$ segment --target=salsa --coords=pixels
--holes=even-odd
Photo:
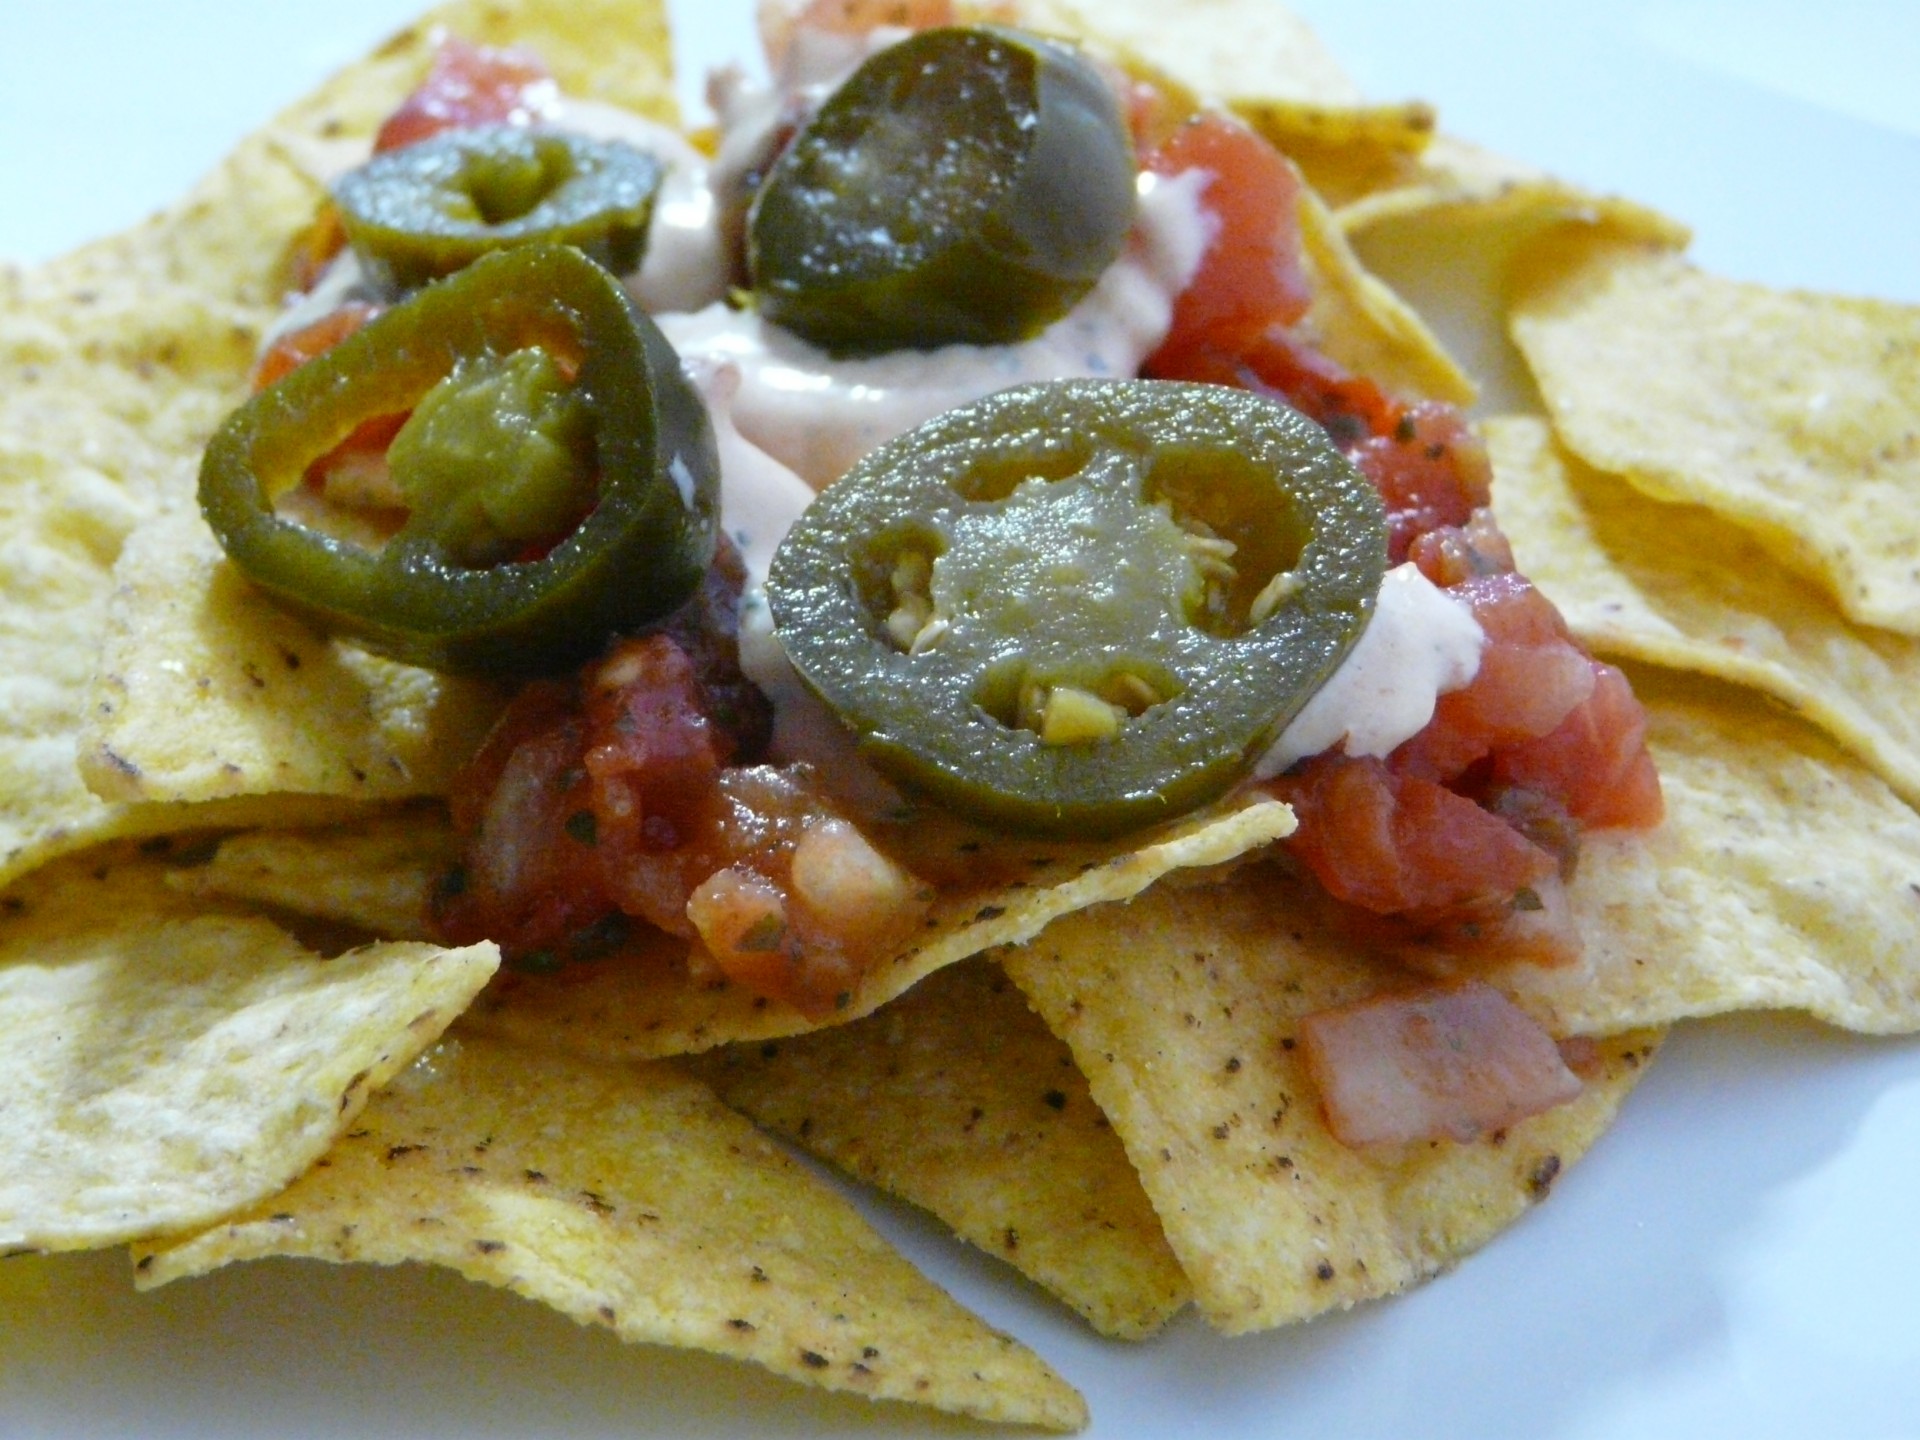
[[[1145,174],[1197,194],[1195,252],[1139,372],[1144,378],[1247,390],[1301,412],[1376,491],[1384,513],[1386,565],[1411,565],[1474,621],[1485,638],[1472,679],[1437,698],[1430,722],[1384,755],[1349,754],[1339,744],[1259,783],[1294,807],[1300,828],[1284,845],[1284,862],[1311,877],[1357,937],[1429,970],[1452,975],[1500,958],[1563,964],[1579,952],[1564,893],[1587,829],[1656,825],[1662,808],[1640,708],[1622,674],[1583,652],[1552,605],[1518,571],[1493,515],[1488,458],[1463,413],[1449,405],[1392,395],[1324,355],[1307,325],[1312,289],[1302,250],[1299,172],[1253,131],[1221,115],[1174,116],[1164,99],[1131,78],[1107,73]],[[933,884],[873,840],[886,826],[817,772],[768,753],[769,702],[740,672],[737,631],[747,574],[724,542],[702,585],[672,617],[625,633],[573,674],[528,683],[458,783],[450,805],[464,853],[435,894],[432,922],[447,941],[495,938],[522,971],[616,962],[638,925],[692,939],[691,979],[717,975],[817,1019],[831,1015],[863,973],[924,924]],[[550,83],[530,58],[453,46],[381,136],[390,148],[465,125],[535,122],[554,105]],[[348,475],[379,468],[385,436],[375,427],[315,463],[308,487],[352,508]],[[262,365],[263,383],[365,323],[366,313],[342,313],[285,339]],[[808,118],[788,96],[753,168],[715,178],[715,190],[753,188]],[[872,23],[860,6],[828,5],[816,27],[864,38]],[[752,193],[713,207],[722,224],[744,225]],[[915,18],[943,24],[952,16],[937,4]],[[745,255],[738,235],[720,238],[719,252]]]

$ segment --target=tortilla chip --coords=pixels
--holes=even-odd
[[[292,831],[262,829],[225,838],[205,863],[174,869],[167,877],[177,891],[203,900],[241,902],[288,914],[334,923],[390,939],[425,939],[427,906],[432,886],[456,855],[456,847],[444,813],[438,806],[417,806],[348,826]]]
[[[1208,1322],[1229,1334],[1276,1326],[1405,1289],[1477,1248],[1535,1204],[1605,1128],[1652,1053],[1657,1037],[1643,1032],[1607,1043],[1598,1074],[1579,1099],[1476,1143],[1434,1142],[1391,1155],[1362,1155],[1333,1138],[1291,1037],[1302,1015],[1405,981],[1400,968],[1369,957],[1323,923],[1320,906],[1275,866],[1248,866],[1223,885],[1163,885],[1125,906],[1080,912],[1058,922],[1031,944],[996,956],[1069,1047],[1137,1169]]]
[[[1463,406],[1473,403],[1478,387],[1421,317],[1386,284],[1366,269],[1322,201],[1308,191],[1301,196],[1300,217],[1313,300],[1300,328],[1329,357],[1354,372],[1371,378],[1390,394],[1419,396]]]
[[[968,1242],[998,1256],[1082,1314],[1098,1333],[1141,1340],[1160,1330],[1189,1300],[1189,1288],[1136,1175],[1065,1046],[1047,1029],[996,965],[977,957],[944,970],[865,1020],[780,1042],[723,1048],[684,1062],[730,1105],[854,1176],[934,1212]]]
[[[1920,1027],[1920,817],[1880,780],[1811,728],[1752,694],[1688,677],[1635,670],[1632,678],[1650,713],[1650,746],[1662,777],[1668,818],[1653,835],[1588,835],[1569,897],[1586,943],[1585,964],[1552,970],[1515,966],[1500,982],[1558,1033],[1603,1033],[1742,1009],[1799,1008],[1838,1026],[1869,1033],[1909,1033]]]
[[[870,1014],[939,969],[992,947],[1028,940],[1061,915],[1138,893],[1174,870],[1221,865],[1293,831],[1295,818],[1286,806],[1267,801],[1182,822],[1148,842],[1069,847],[1036,843],[1018,852],[1029,857],[1030,870],[1017,880],[938,899],[921,940],[871,971],[829,1023],[843,1023]],[[504,972],[474,1006],[468,1021],[475,1029],[603,1060],[634,1060],[702,1051],[723,1043],[780,1038],[821,1028],[797,1012],[722,981],[694,983],[686,967],[684,943],[659,934],[643,956],[574,965],[554,976]]]
[[[1700,504],[1749,531],[1781,561],[1820,581],[1854,621],[1920,635],[1920,425],[1920,307],[1766,288],[1707,276],[1675,255],[1594,230],[1556,230],[1530,247],[1516,272],[1512,325],[1564,442],[1584,460],[1661,499]]]
[[[1825,592],[1777,566],[1759,545],[1700,507],[1662,504],[1582,464],[1558,445],[1544,421],[1517,417],[1488,422],[1484,429],[1494,469],[1498,516],[1522,570],[1553,598],[1579,639],[1601,653],[1713,676],[1769,694],[1822,729],[1878,772],[1909,804],[1920,805],[1920,719],[1912,700],[1920,694],[1920,639],[1854,625],[1839,612]]]
[[[849,1204],[719,1103],[707,1088],[666,1066],[603,1067],[469,1037],[447,1041],[377,1097],[350,1132],[307,1176],[247,1214],[188,1239],[147,1250],[136,1260],[138,1283],[148,1287],[245,1259],[297,1255],[336,1262],[428,1262],[546,1303],[584,1324],[604,1325],[626,1340],[700,1349],[756,1362],[797,1381],[881,1399],[906,1400],[996,1422],[1073,1429],[1087,1422],[1084,1402],[1043,1360],[966,1312],[888,1247]]]
[[[323,959],[262,920],[201,912],[166,888],[163,863],[122,853],[99,853],[46,868],[7,894],[0,908],[0,1131],[0,1252],[85,1248],[201,1226],[279,1190],[323,1153],[379,1085],[431,1044],[491,975],[499,957],[491,945],[451,952],[424,945],[379,945]]]
[[[1175,7],[1151,0],[1016,0],[1018,23],[1070,37],[1154,83],[1165,93],[1186,104],[1212,103],[1234,112],[1297,162],[1319,188],[1322,177],[1389,168],[1424,149],[1434,132],[1434,111],[1423,101],[1370,104],[1304,20],[1273,0],[1188,0]]]
[[[1447,337],[1463,364],[1498,408],[1540,408],[1529,373],[1504,324],[1510,266],[1522,247],[1548,227],[1569,223],[1603,225],[1618,233],[1679,249],[1688,242],[1684,225],[1629,201],[1595,195],[1442,136],[1412,175],[1335,212],[1335,220],[1362,263]]]
[[[88,291],[55,304],[32,298],[25,278],[0,297],[0,878],[16,875],[52,856],[121,832],[119,812],[87,793],[73,769],[73,748],[110,589],[110,568],[126,535],[153,511],[180,463],[213,425],[220,406],[200,388],[207,357],[234,347],[227,321],[214,307],[198,308],[171,290],[140,312]]]
[[[196,512],[164,515],[129,538],[114,572],[114,596],[80,742],[79,769],[94,793],[113,800],[196,801],[252,794],[326,794],[374,800],[444,793],[454,775],[476,750],[505,702],[498,686],[408,667],[329,639],[257,590],[230,564]]]

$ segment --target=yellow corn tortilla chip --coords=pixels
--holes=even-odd
[[[504,704],[504,691],[484,681],[445,676],[389,661],[328,638],[257,591],[229,564],[198,513],[169,513],[134,533],[120,554],[103,645],[80,739],[79,770],[95,793],[114,800],[197,801],[255,794],[324,794],[372,800],[444,793],[455,772],[471,757]]]
[[[1042,1023],[997,965],[977,957],[948,968],[865,1020],[782,1041],[722,1048],[681,1062],[752,1119],[857,1177],[932,1211],[967,1241],[1001,1258],[1078,1311],[1102,1335],[1141,1340],[1160,1330],[1190,1299],[1187,1283],[1123,1149],[1064,1045]]]
[[[1302,1015],[1406,981],[1403,970],[1365,955],[1322,922],[1316,902],[1275,866],[1253,865],[1220,886],[1163,885],[1124,906],[1084,911],[1058,921],[1031,944],[996,955],[1056,1033],[1066,1041],[1131,1158],[1208,1322],[1229,1334],[1276,1326],[1399,1291],[1471,1252],[1525,1212],[1606,1128],[1654,1049],[1652,1034],[1625,1035],[1605,1046],[1601,1073],[1577,1100],[1475,1143],[1435,1142],[1392,1155],[1358,1154],[1332,1137],[1291,1038]]]
[[[204,864],[179,866],[167,876],[176,891],[205,900],[243,902],[287,914],[334,923],[390,939],[427,939],[426,913],[431,887],[457,853],[443,811],[435,806],[415,806],[349,826],[292,831],[260,829],[224,838]]]
[[[1371,378],[1390,394],[1421,396],[1463,406],[1473,403],[1478,387],[1420,316],[1385,283],[1366,269],[1323,202],[1309,191],[1301,194],[1301,229],[1313,298],[1301,328],[1328,356],[1354,372]]]
[[[1823,583],[1850,619],[1920,634],[1920,437],[1920,307],[1802,292],[1784,292],[1709,276],[1675,255],[1596,230],[1555,230],[1529,247],[1516,271],[1511,324],[1563,441],[1584,460],[1662,499],[1701,504],[1749,531],[1780,560]]]
[[[1432,137],[1435,121],[1432,107],[1418,100],[1379,104],[1369,102],[1304,20],[1274,0],[1186,0],[1176,7],[1147,0],[1019,0],[1014,8],[1021,24],[1071,37],[1158,85],[1164,92],[1185,103],[1214,103],[1234,112],[1294,159],[1319,187],[1325,177],[1390,169],[1422,151]]]
[[[843,1023],[870,1014],[936,971],[988,948],[1025,941],[1063,914],[1139,893],[1174,870],[1221,865],[1291,832],[1295,822],[1290,808],[1265,800],[1230,812],[1194,818],[1145,843],[1136,838],[1123,846],[1027,847],[1033,868],[1022,880],[937,900],[921,940],[871,970],[829,1023]],[[662,934],[644,959],[574,965],[554,977],[505,971],[472,1008],[468,1024],[479,1030],[606,1060],[641,1059],[702,1051],[722,1043],[779,1038],[820,1028],[797,1012],[724,982],[690,984],[682,943]]]
[[[1912,700],[1920,694],[1920,639],[1850,623],[1821,589],[1778,566],[1758,544],[1702,508],[1653,502],[1619,479],[1591,470],[1558,445],[1545,422],[1529,416],[1489,420],[1483,428],[1494,468],[1497,511],[1521,569],[1552,597],[1579,638],[1601,653],[1718,677],[1766,693],[1820,727],[1879,773],[1909,804],[1920,805],[1920,719]]]
[[[360,1110],[368,1094],[432,1043],[486,981],[499,959],[492,945],[456,951],[415,944],[379,945],[324,959],[260,919],[199,912],[167,888],[162,863],[116,850],[46,866],[0,900],[0,1145],[0,1252],[86,1248],[200,1226],[276,1192],[320,1156]]]
[[[1684,225],[1630,201],[1595,195],[1443,137],[1420,162],[1420,172],[1335,212],[1335,220],[1362,264],[1448,337],[1462,364],[1499,408],[1540,408],[1531,379],[1503,321],[1512,261],[1530,239],[1558,223],[1597,225],[1659,245],[1683,248],[1689,237]]]
[[[1085,1402],[1042,1359],[961,1308],[887,1246],[848,1203],[719,1103],[708,1088],[666,1066],[598,1066],[468,1037],[447,1041],[375,1098],[349,1133],[309,1174],[253,1210],[193,1237],[141,1251],[135,1264],[139,1284],[149,1287],[246,1259],[296,1255],[337,1262],[432,1263],[545,1303],[584,1324],[604,1325],[626,1340],[696,1348],[756,1362],[797,1381],[881,1399],[906,1400],[991,1421],[1069,1430],[1086,1423]]]
[[[1587,947],[1584,964],[1555,971],[1519,966],[1503,974],[1500,983],[1558,1033],[1601,1033],[1736,1010],[1783,1008],[1804,1010],[1835,1025],[1867,1033],[1909,1033],[1920,1027],[1920,819],[1880,780],[1812,728],[1750,693],[1682,676],[1634,670],[1634,686],[1649,706],[1651,750],[1661,774],[1668,818],[1652,835],[1588,835],[1569,895]]]
[[[203,389],[204,374],[251,352],[251,331],[234,340],[233,321],[217,305],[199,306],[173,287],[149,296],[143,308],[89,288],[52,299],[38,296],[39,281],[16,273],[0,295],[0,879],[12,877],[57,854],[144,827],[87,792],[73,768],[73,748],[106,609],[111,567],[125,536],[154,510],[181,465],[216,421],[225,402]]]

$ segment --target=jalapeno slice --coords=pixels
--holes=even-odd
[[[1070,381],[1013,388],[940,417],[873,453],[811,505],[775,555],[768,592],[780,640],[801,674],[859,735],[876,765],[974,818],[1048,833],[1110,834],[1170,817],[1222,793],[1252,764],[1333,670],[1369,621],[1387,558],[1384,507],[1376,490],[1338,453],[1321,428],[1279,402],[1223,387],[1144,381]]]
[[[382,153],[337,180],[333,194],[349,242],[374,279],[397,289],[409,289],[459,269],[489,251],[537,240],[573,245],[618,274],[638,267],[663,167],[655,157],[619,141],[598,141],[564,132],[501,124],[452,129],[400,149]]]
[[[769,319],[838,354],[865,353],[957,343],[1003,343],[1027,337],[1069,310],[1119,254],[1134,214],[1136,165],[1129,135],[1110,88],[1090,63],[1064,45],[992,27],[926,30],[874,55],[832,94],[773,165],[749,210],[749,268],[759,307]]]
[[[382,653],[435,668],[524,674],[563,669],[599,649],[608,635],[671,613],[692,591],[711,559],[717,535],[718,465],[708,414],[667,342],[609,272],[568,246],[530,245],[493,254],[422,290],[255,396],[225,421],[205,452],[198,482],[201,510],[232,561],[253,581],[301,613]],[[387,455],[408,506],[403,524],[378,547],[359,544],[275,508],[299,493],[307,467],[373,416],[413,411]]]

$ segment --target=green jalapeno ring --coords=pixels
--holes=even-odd
[[[871,454],[807,510],[775,555],[768,591],[779,637],[800,674],[853,729],[878,767],[960,812],[995,824],[1054,834],[1109,835],[1171,817],[1222,793],[1253,763],[1336,667],[1370,618],[1386,563],[1386,524],[1381,498],[1314,424],[1282,404],[1240,390],[1166,382],[1087,380],[1016,387],[942,416]],[[1008,692],[1029,677],[1084,693],[1122,671],[1144,694],[1111,736],[1051,744],[1009,712]],[[1245,563],[1212,609],[1171,555],[1173,517],[1202,550],[1231,537]],[[909,645],[888,613],[903,576],[924,576],[940,611]],[[1095,542],[1112,529],[1122,540],[1103,552]],[[970,547],[994,563],[963,559]]]
[[[1134,217],[1136,168],[1130,135],[1109,85],[1091,63],[1064,45],[994,26],[928,29],[874,55],[831,95],[771,168],[748,213],[749,265],[757,302],[766,317],[839,355],[958,343],[1005,343],[1028,337],[1070,310],[1119,254]]]
[[[348,240],[372,278],[395,289],[406,290],[453,272],[492,250],[535,241],[571,244],[619,275],[636,269],[645,250],[647,231],[663,171],[659,159],[621,141],[600,141],[564,132],[501,124],[447,130],[410,146],[377,155],[336,182],[333,193]]]
[[[569,246],[530,245],[491,254],[390,309],[336,347],[251,398],[224,423],[205,451],[198,485],[202,511],[231,560],[255,583],[325,628],[349,634],[379,653],[439,669],[524,674],[562,670],[598,650],[610,633],[660,619],[690,595],[711,560],[718,527],[718,461],[707,411],[668,343],[610,273]],[[468,358],[509,351],[542,344],[580,359],[574,383],[588,410],[598,497],[584,520],[545,555],[477,569],[459,565],[430,534],[403,531],[378,551],[349,543],[275,513],[275,499],[301,482],[307,467],[371,416],[409,409]]]

